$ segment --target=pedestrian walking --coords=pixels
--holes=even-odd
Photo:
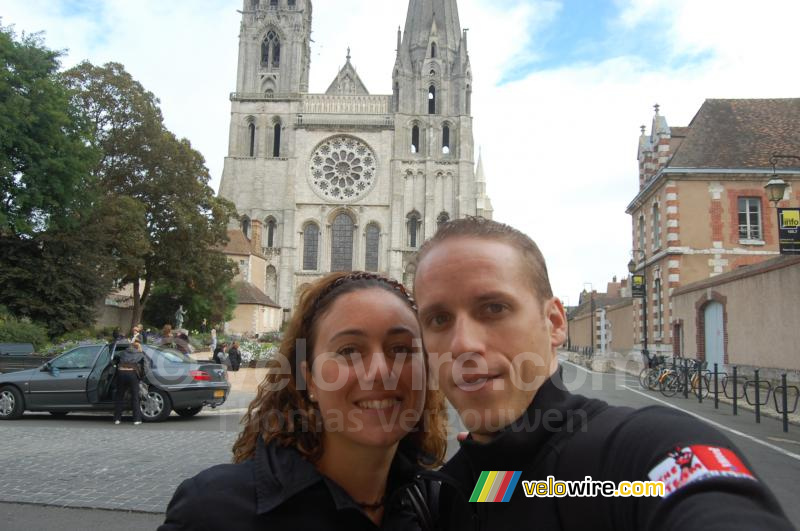
[[[117,426],[121,421],[122,412],[125,401],[126,391],[130,394],[134,425],[139,425],[142,421],[140,403],[139,383],[144,378],[144,356],[140,342],[133,342],[130,347],[121,353],[117,366],[114,422]]]
[[[239,343],[235,340],[228,351],[228,359],[230,366],[231,370],[235,372],[239,370],[241,363],[241,355],[239,349]]]
[[[223,342],[218,344],[213,353],[212,358],[214,363],[221,364],[225,364],[226,356],[225,350],[226,352],[227,343]]]

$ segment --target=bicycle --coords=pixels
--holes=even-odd
[[[685,380],[688,379],[689,388],[695,396],[705,398],[709,393],[710,380],[707,374],[698,371],[699,366],[700,371],[704,371],[706,363],[695,360],[687,360],[688,366],[677,370],[670,368],[663,372],[659,378],[659,389],[663,396],[670,397],[685,390]],[[683,370],[687,370],[692,373],[688,378],[684,378]]]
[[[639,373],[639,382],[642,388],[654,391],[658,389],[661,374],[667,369],[666,361],[666,357],[662,355],[663,356],[656,356],[648,359],[648,365]]]

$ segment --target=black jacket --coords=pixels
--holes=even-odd
[[[707,424],[673,409],[662,407],[638,409],[616,407],[566,391],[558,373],[540,388],[526,413],[486,445],[470,439],[463,442],[460,451],[445,465],[443,472],[452,479],[442,487],[441,520],[443,528],[462,531],[477,529],[502,530],[526,526],[540,530],[682,530],[793,530],[769,489],[756,477],[735,477],[699,472],[688,481],[664,497],[638,498],[626,497],[526,497],[522,480],[582,480],[589,475],[594,480],[619,482],[656,479],[655,470],[683,471],[680,462],[697,464],[700,456],[720,450],[734,460],[741,454],[725,436]],[[482,471],[521,471],[520,480],[507,503],[468,503]],[[743,466],[752,471],[744,458],[740,457]],[[676,449],[690,450],[676,453]]]
[[[254,458],[239,464],[216,465],[181,483],[169,504],[164,524],[159,527],[159,531],[198,530],[349,530],[372,530],[376,529],[412,531],[420,529],[414,512],[405,501],[405,486],[412,484],[420,467],[399,449],[390,469],[382,526],[376,527],[351,497],[339,485],[321,474],[293,448],[285,448],[275,444],[265,445],[260,438]]]

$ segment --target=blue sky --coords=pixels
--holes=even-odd
[[[614,275],[624,277],[632,246],[631,221],[624,209],[638,190],[636,150],[640,124],[650,125],[656,102],[670,125],[687,125],[706,98],[799,97],[800,73],[786,66],[795,64],[800,1],[791,0],[458,0],[461,24],[468,29],[474,79],[473,110],[476,149],[480,145],[496,219],[513,224],[536,239],[548,260],[555,294],[574,304],[585,282],[601,289]],[[46,42],[51,48],[71,50],[63,64],[68,67],[86,58],[96,63],[117,61],[159,98],[167,126],[203,153],[212,176],[212,185],[217,187],[227,149],[230,105],[227,95],[235,89],[241,0],[3,0],[2,24],[15,24],[18,32],[46,30]],[[311,92],[323,92],[343,64],[348,45],[360,76],[372,93],[390,93],[397,26],[403,26],[408,3],[403,0],[315,0]]]

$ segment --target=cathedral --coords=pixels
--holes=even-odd
[[[292,308],[304,286],[330,271],[359,270],[381,272],[410,285],[413,280],[415,250],[447,220],[472,215],[493,216],[480,159],[475,165],[471,111],[472,73],[467,46],[467,32],[461,30],[456,0],[410,0],[403,33],[398,27],[396,59],[390,71],[387,57],[386,72],[392,76],[392,94],[371,94],[354,69],[349,50],[344,64],[324,94],[309,93],[312,17],[312,0],[244,0],[240,33],[236,92],[232,93],[229,145],[219,193],[234,203],[240,216],[236,226],[264,259],[265,270],[239,272],[245,282],[260,278],[264,293],[282,308]]]

